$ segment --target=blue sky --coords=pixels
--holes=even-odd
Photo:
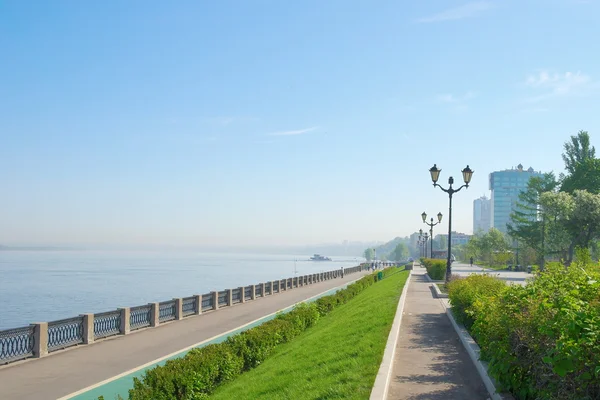
[[[596,1],[559,0],[451,1],[220,1],[216,2],[108,1],[12,1],[0,2],[0,169],[3,175],[0,202],[0,244],[300,244],[354,240],[386,240],[421,229],[420,212],[447,214],[448,196],[431,186],[428,169],[437,162],[445,182],[450,173],[460,181],[460,170],[468,163],[475,171],[472,186],[454,197],[454,228],[471,233],[473,200],[488,191],[488,173],[520,164],[544,171],[562,172],[561,145],[581,128],[589,131],[595,144],[600,133],[600,62],[598,48],[600,4]]]

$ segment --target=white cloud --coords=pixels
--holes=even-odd
[[[418,19],[416,22],[421,23],[432,23],[453,20],[457,20],[474,17],[489,9],[493,8],[494,4],[490,1],[474,1],[455,8],[449,9],[439,13],[426,17]]]
[[[441,103],[449,103],[454,104],[459,103],[463,103],[477,96],[476,95],[473,91],[468,91],[470,92],[467,92],[463,95],[458,96],[453,94],[439,94],[436,96],[436,100]]]
[[[565,96],[578,93],[592,86],[593,82],[589,76],[579,72],[552,73],[548,71],[543,70],[535,74],[529,76],[524,84],[543,93],[529,98],[528,97],[527,102],[537,102],[554,97]]]
[[[301,129],[297,130],[281,131],[268,134],[270,136],[286,136],[299,135],[314,131],[318,129],[320,127],[311,127],[309,128]]]

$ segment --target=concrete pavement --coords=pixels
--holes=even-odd
[[[8,365],[0,369],[0,399],[38,400],[43,399],[56,399],[111,378],[220,334],[224,333],[265,316],[359,278],[369,272],[358,272],[344,277],[308,285],[256,300],[162,325],[156,328],[143,329],[124,336],[118,336],[87,346],[81,346],[54,353],[47,357]]]
[[[467,276],[474,273],[479,274],[484,273],[492,275],[508,282],[522,285],[526,284],[526,279],[535,277],[533,276],[535,275],[520,271],[495,270],[482,267],[475,265],[472,267],[468,264],[456,262],[452,264],[452,273],[462,276]]]
[[[425,278],[425,269],[415,265],[406,299],[388,394],[388,399],[433,400],[473,400],[488,399],[489,395],[475,367],[469,357],[445,312],[445,308],[439,299],[434,298],[429,282]]]

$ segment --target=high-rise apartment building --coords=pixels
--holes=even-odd
[[[529,179],[534,176],[541,176],[541,173],[534,171],[531,167],[525,171],[520,163],[517,168],[501,171],[492,172],[489,176],[489,187],[491,191],[491,204],[492,214],[491,225],[501,231],[507,233],[507,226],[510,222],[510,216],[517,204],[519,195],[522,191],[526,190]]]
[[[473,233],[475,234],[480,231],[485,232],[489,231],[491,227],[491,216],[492,218],[491,200],[485,196],[480,197],[480,198],[473,201]]]

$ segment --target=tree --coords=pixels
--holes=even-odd
[[[545,192],[555,192],[558,183],[553,173],[547,173],[539,177],[531,177],[528,183],[527,189],[519,194],[519,198],[516,207],[510,217],[512,222],[507,225],[508,234],[515,239],[520,241],[532,249],[537,253],[540,268],[544,269],[545,257],[547,253],[546,238],[548,227],[548,216],[544,211],[540,204],[540,196]]]
[[[572,193],[576,190],[586,190],[589,192],[597,194],[600,193],[600,159],[591,158],[576,164],[569,175],[563,176],[561,190],[567,192]]]
[[[563,249],[564,259],[565,257],[567,267],[572,262],[574,254],[575,247],[589,248],[592,242],[600,238],[600,195],[587,192],[583,190],[576,190],[573,194],[562,192],[554,193],[548,192],[541,195],[540,201],[543,206],[551,216],[551,230],[552,234],[549,239],[554,242],[554,245]]]
[[[374,259],[375,253],[374,249],[373,248],[369,248],[364,251],[364,257],[367,261],[371,261]]]
[[[446,236],[438,235],[438,237],[436,241],[434,242],[437,244],[437,248],[440,250],[446,250],[447,248],[447,241]]]
[[[495,228],[491,228],[487,233],[480,233],[471,238],[465,247],[465,253],[466,257],[471,257],[480,260],[489,264],[500,263],[504,263],[511,247],[506,236],[502,232]]]
[[[401,261],[407,259],[409,256],[409,251],[408,246],[404,243],[402,242],[397,245],[395,249],[390,255],[391,258],[395,261]]]
[[[564,153],[561,155],[565,164],[565,168],[569,174],[573,174],[575,172],[577,165],[586,161],[587,160],[595,158],[595,148],[590,145],[590,138],[588,132],[582,130],[576,135],[571,136],[570,141],[564,144]]]

